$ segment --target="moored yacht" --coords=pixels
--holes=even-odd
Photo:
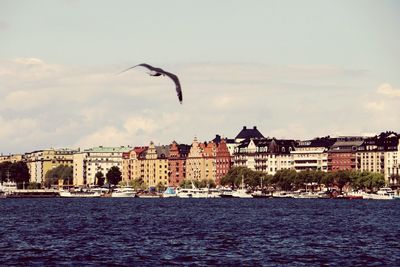
[[[242,176],[242,180],[241,187],[238,189],[233,191],[232,196],[235,198],[253,198],[253,197],[244,186],[244,179]]]
[[[380,188],[376,193],[377,194],[371,193],[365,193],[363,196],[364,199],[384,200],[390,200],[394,199],[395,193],[391,188],[387,187],[382,187],[384,188]]]
[[[204,188],[197,188],[192,182],[192,188],[188,189],[189,188],[177,188],[176,190],[176,194],[178,198],[218,198],[222,196],[220,196],[220,192],[218,189]]]
[[[96,191],[85,190],[71,191],[67,191],[61,190],[60,192],[59,190],[60,197],[67,198],[72,198],[70,197],[79,198],[88,198],[99,197],[101,196],[100,192]]]
[[[136,192],[135,192],[134,188],[130,187],[124,187],[120,188],[117,188],[111,193],[111,197],[116,197],[123,198],[134,197],[136,196]]]
[[[0,192],[2,192],[6,195],[10,194],[17,190],[17,184],[14,182],[8,181],[6,182],[2,182],[4,183],[0,184]]]

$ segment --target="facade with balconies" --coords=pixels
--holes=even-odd
[[[299,141],[295,147],[290,153],[292,157],[293,168],[297,171],[313,170],[328,171],[328,151],[331,146],[336,142],[336,138],[332,138],[328,137],[316,138],[311,140],[303,141]]]
[[[345,137],[339,137],[337,140],[328,151],[328,171],[334,171],[332,172],[343,170],[356,170],[357,166],[357,150],[362,144],[365,138],[356,136],[349,136]]]
[[[400,136],[395,133],[391,132],[386,132],[379,135],[365,139],[363,143],[358,149],[356,154],[357,170],[375,172],[383,174],[387,184],[398,185],[398,177],[400,174],[399,149],[400,150],[399,140]]]

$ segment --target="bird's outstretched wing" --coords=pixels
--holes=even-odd
[[[157,74],[151,76],[159,76],[159,74],[162,74],[168,76],[175,84],[176,88],[176,92],[179,100],[181,104],[183,99],[181,87],[180,82],[177,76],[160,68],[157,68],[145,63],[143,63],[134,66],[122,71],[123,72],[117,73],[119,74],[123,73],[129,70],[139,66],[144,67],[156,73]]]
[[[144,63],[143,63],[141,64],[140,64],[133,66],[118,73],[117,75],[121,74],[127,71],[136,67],[140,67],[138,66],[144,67],[150,70],[151,71],[157,71],[157,68],[155,68],[152,66],[148,64]]]
[[[175,74],[170,73],[163,70],[159,71],[157,71],[167,76],[171,79],[172,79],[175,84],[176,88],[176,92],[180,103],[182,104],[183,96],[182,97],[182,92],[180,82],[178,78]]]

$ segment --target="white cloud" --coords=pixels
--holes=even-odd
[[[377,90],[378,93],[389,97],[400,97],[400,89],[395,88],[393,87],[389,84],[385,83],[380,85]]]
[[[375,97],[359,99],[367,85],[351,80],[350,70],[326,66],[279,66],[256,64],[196,64],[162,67],[179,75],[183,90],[183,104],[179,105],[172,81],[165,77],[149,77],[144,69],[136,69],[121,75],[115,75],[124,67],[82,67],[51,64],[35,58],[0,61],[0,112],[7,128],[0,131],[2,137],[13,137],[14,142],[9,142],[5,139],[0,140],[1,153],[21,152],[50,147],[79,147],[83,148],[101,145],[147,145],[151,140],[157,143],[167,144],[173,141],[190,143],[196,134],[200,140],[212,139],[216,133],[229,137],[235,136],[243,125],[258,126],[268,136],[291,138],[310,138],[320,134],[335,134],[328,131],[348,132],[359,126],[360,131],[372,132],[379,126],[388,127],[389,119],[383,125],[367,119],[363,107],[374,114],[383,109],[396,110],[388,103]]]
[[[374,101],[370,102],[369,102],[365,104],[365,107],[369,110],[375,112],[380,112],[384,110],[385,109],[385,105],[383,101],[378,101],[380,102]]]

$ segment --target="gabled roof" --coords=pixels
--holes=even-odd
[[[235,138],[236,139],[247,139],[251,138],[256,139],[264,138],[264,137],[258,130],[256,126],[255,126],[251,129],[247,129],[247,128],[245,125],[243,128]]]
[[[164,145],[162,146],[155,146],[156,151],[157,155],[157,158],[168,158],[169,156],[169,146]]]
[[[178,146],[179,152],[181,155],[185,154],[187,155],[190,151],[191,145],[183,144],[179,144]]]

